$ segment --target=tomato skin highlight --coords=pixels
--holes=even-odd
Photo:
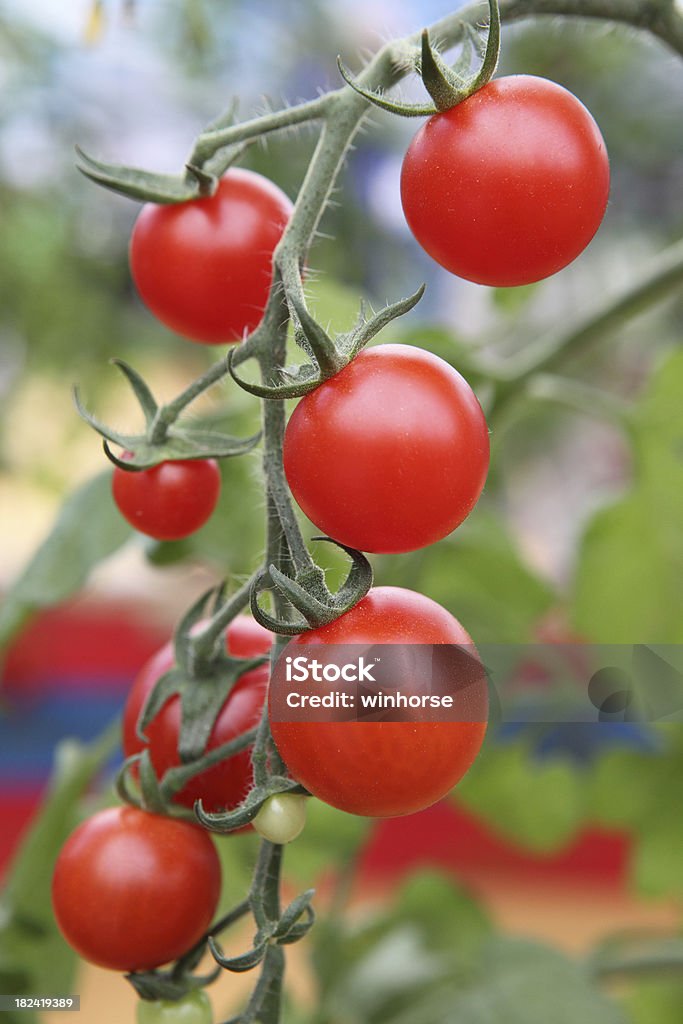
[[[479,751],[486,729],[486,721],[371,722],[367,721],[277,721],[272,713],[270,722],[273,739],[292,777],[313,795],[338,809],[363,816],[388,817],[409,814],[431,805],[446,794],[466,773]],[[440,605],[419,593],[396,587],[375,587],[351,610],[332,623],[292,638],[281,657],[296,657],[297,648],[317,644],[473,644],[470,637],[458,621]],[[276,672],[271,683],[270,706],[272,711],[275,701]],[[316,692],[321,694],[336,684],[316,683]]]
[[[130,806],[104,809],[86,820],[68,838],[57,859],[52,885],[52,898],[56,920],[67,941],[87,961],[117,971],[148,970],[178,958],[200,939],[212,920],[220,894],[221,874],[219,859],[209,834],[184,821],[153,815]]]
[[[221,179],[213,196],[177,204],[161,205],[149,203],[143,206],[134,226],[130,246],[130,269],[137,289],[144,303],[163,324],[191,341],[214,344],[238,341],[259,324],[266,304],[272,279],[272,254],[291,215],[292,202],[273,182],[249,170],[231,167]]]
[[[180,764],[178,750],[181,710],[179,697],[175,695],[166,702],[146,729],[147,745],[137,734],[137,722],[148,696],[157,681],[174,664],[173,645],[168,642],[140,670],[126,701],[123,720],[123,751],[127,758],[148,748],[153,768],[160,780],[168,769]],[[251,746],[191,779],[174,798],[174,802],[191,809],[197,799],[201,799],[206,810],[212,812],[235,809],[246,795],[252,783]],[[208,751],[226,743],[259,723],[266,696],[270,666],[266,663],[241,676],[221,709],[209,739]],[[229,626],[226,635],[226,646],[229,653],[237,657],[252,658],[270,652],[273,635],[248,616],[237,616]]]
[[[404,157],[400,187],[404,213],[413,235],[428,254],[453,274],[480,284],[496,286],[526,285],[550,276],[572,262],[590,242],[603,219],[609,195],[610,172],[605,143],[591,114],[575,96],[558,84],[536,76],[518,75],[493,80],[455,107],[431,117],[418,131]]]
[[[191,535],[207,522],[215,508],[220,494],[221,477],[217,462],[212,459],[166,461],[148,470],[128,471],[116,466],[112,478],[112,494],[117,507],[126,520],[139,531],[158,540],[178,540]]]
[[[346,367],[301,400],[287,423],[284,444],[284,468],[294,498],[312,522],[333,539],[359,550],[378,553],[408,552],[438,541],[458,526],[472,510],[483,488],[489,465],[489,438],[485,418],[476,397],[463,377],[441,358],[411,345],[382,345],[362,352]]]

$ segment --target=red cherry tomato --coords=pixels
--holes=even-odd
[[[431,117],[416,134],[403,160],[401,191],[404,212],[411,231],[427,253],[448,270],[461,277],[484,285],[507,286],[527,284],[552,275],[574,260],[590,242],[603,218],[609,194],[609,166],[604,140],[590,113],[569,91],[551,81],[522,74],[493,80],[454,108]]]
[[[220,493],[221,475],[216,461],[211,459],[165,461],[150,469],[138,471],[127,471],[115,466],[112,479],[112,492],[117,507],[126,520],[139,531],[158,540],[177,540],[193,534],[209,519],[215,508]]]
[[[145,204],[133,228],[130,247],[130,266],[134,282],[142,299],[159,320],[172,330],[193,341],[212,344],[237,341],[259,324],[267,301],[272,279],[272,254],[291,215],[292,204],[285,194],[271,181],[251,171],[231,167],[221,180],[214,196],[171,205]]]
[[[57,859],[52,885],[52,900],[57,923],[68,942],[84,959],[103,967],[121,971],[148,970],[178,958],[198,941],[211,922],[220,894],[221,874],[218,856],[209,834],[186,822],[154,815],[128,806],[105,809],[84,821],[67,840]]]
[[[250,788],[252,779],[251,747],[195,776],[175,797],[175,801],[191,809],[197,799],[201,799],[206,810],[213,812],[236,808]],[[228,742],[258,724],[265,699],[270,667],[265,664],[242,675],[229,695],[217,719],[208,743],[209,750]],[[141,712],[149,695],[157,680],[172,667],[174,659],[172,643],[167,643],[147,662],[138,675],[127,699],[123,722],[123,749],[126,757],[142,751],[146,745],[137,734],[136,727]],[[161,778],[168,769],[179,765],[178,744],[181,708],[178,695],[168,700],[146,729],[150,757],[157,776]],[[248,616],[238,616],[229,626],[226,636],[228,652],[237,657],[252,658],[270,652],[273,635]]]
[[[384,817],[408,814],[425,808],[444,796],[466,773],[481,746],[486,728],[486,721],[282,721],[273,710],[287,685],[285,673],[275,670],[270,689],[269,701],[271,733],[291,776],[324,802],[353,814]],[[334,622],[293,638],[284,650],[278,665],[311,645],[440,644],[471,645],[471,639],[457,620],[439,604],[420,594],[400,588],[382,587],[372,589],[355,607]],[[315,682],[315,693],[323,695],[339,685],[332,682]],[[485,685],[477,697],[483,720],[487,706]],[[397,680],[406,686],[411,680]]]
[[[489,459],[489,440],[485,418],[473,391],[459,373],[439,357],[410,345],[384,345],[363,351],[347,367],[302,399],[287,424],[284,445],[284,466],[289,485],[298,504],[316,526],[337,541],[360,550],[385,553],[410,551],[438,541],[460,524],[473,508],[485,483]]]

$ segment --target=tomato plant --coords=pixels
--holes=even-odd
[[[168,700],[146,729],[147,744],[138,736],[136,726],[145,703],[156,682],[174,664],[173,648],[171,643],[164,646],[147,662],[138,675],[127,699],[123,721],[123,749],[126,757],[141,752],[147,745],[156,775],[161,778],[168,769],[180,764],[178,750],[181,710],[179,697],[175,695]],[[251,747],[193,777],[174,798],[177,803],[192,808],[196,800],[201,799],[206,810],[233,809],[246,795],[252,782]],[[265,664],[241,675],[219,713],[206,749],[211,750],[235,738],[258,724],[265,699],[269,673],[269,666]],[[230,625],[226,634],[226,648],[235,657],[251,658],[269,652],[273,635],[248,616],[238,616]]]
[[[198,941],[211,921],[220,893],[221,876],[219,860],[209,834],[186,822],[147,813],[136,808],[127,806],[106,809],[85,820],[70,836],[57,858],[52,885],[53,908],[59,927],[69,943],[85,959],[100,966],[121,971],[151,969],[179,957]]]
[[[127,471],[116,465],[112,478],[112,491],[115,503],[125,519],[139,531],[158,540],[177,540],[191,535],[209,519],[215,508],[220,493],[221,477],[217,462],[212,459],[166,461],[147,470]]]
[[[382,345],[362,352],[344,369],[301,400],[288,422],[284,445],[284,464],[288,482],[300,507],[317,527],[339,542],[366,552],[405,552],[431,544],[447,535],[469,515],[483,489],[490,459],[487,424],[476,397],[463,377],[441,358],[410,345]]]
[[[286,686],[283,674],[274,673],[269,700],[272,736],[292,776],[315,796],[340,809],[356,814],[383,817],[413,813],[427,807],[446,794],[468,770],[482,743],[486,728],[486,721],[282,721],[272,715],[276,687]],[[281,657],[296,656],[297,648],[319,645],[445,644],[470,646],[473,642],[463,627],[448,611],[429,598],[409,590],[392,587],[376,587],[352,609],[333,622],[292,638]],[[334,689],[335,683],[316,683],[316,692]],[[395,680],[404,690],[410,687],[410,679]],[[485,694],[480,701],[483,719],[486,703]]]
[[[306,797],[298,794],[283,793],[272,796],[263,804],[253,821],[254,829],[265,839],[273,843],[284,844],[291,842],[299,836],[305,827],[306,819]]]
[[[177,1000],[151,1000],[141,999],[137,1006],[137,1024],[212,1024],[213,1016],[210,1002],[207,994],[202,988],[191,992]]]
[[[427,253],[453,274],[481,284],[507,286],[532,283],[555,273],[575,259],[589,243],[603,219],[609,192],[609,165],[604,141],[592,116],[576,97],[559,85],[536,76],[519,75],[495,79],[451,109],[431,117],[419,130],[405,155],[402,168],[401,193],[404,212],[412,233]]]
[[[478,283],[509,286],[534,282],[564,267],[587,246],[606,211],[610,172],[602,138],[591,116],[573,95],[551,82],[523,75],[495,80],[501,21],[519,16],[518,5],[490,2],[487,44],[474,39],[480,11],[473,3],[444,17],[432,28],[382,47],[357,78],[341,68],[348,85],[309,101],[237,122],[233,110],[201,132],[178,175],[105,164],[79,151],[79,169],[97,183],[146,203],[132,231],[129,265],[140,296],[162,323],[197,343],[243,342],[207,366],[163,407],[137,369],[118,361],[145,417],[142,434],[120,434],[77,405],[85,420],[118,450],[135,452],[142,471],[116,466],[111,487],[117,507],[136,528],[162,541],[188,537],[212,515],[221,482],[216,459],[240,456],[262,442],[264,527],[261,554],[248,568],[218,554],[220,577],[184,614],[174,639],[141,669],[125,708],[123,765],[116,786],[130,807],[100,812],[70,837],[57,860],[53,887],[56,918],[71,945],[95,963],[127,971],[140,996],[139,1024],[204,1024],[211,1012],[200,987],[215,976],[198,962],[218,896],[219,867],[207,830],[226,834],[251,824],[262,837],[249,889],[211,927],[206,950],[222,969],[260,972],[243,1010],[230,1019],[276,1024],[282,1019],[285,947],[303,938],[314,922],[311,888],[285,901],[282,890],[283,846],[303,828],[308,792],[336,809],[367,817],[412,814],[442,798],[467,773],[483,742],[489,710],[485,672],[466,630],[444,607],[412,590],[373,586],[373,566],[364,553],[414,552],[445,537],[471,513],[485,485],[489,460],[488,423],[470,386],[448,362],[412,345],[367,346],[387,325],[416,307],[422,288],[334,329],[311,308],[303,276],[338,176],[371,104],[398,114],[428,116],[404,157],[400,192],[408,224],[426,251],[451,271]],[[616,398],[581,384],[581,371],[600,377],[590,357],[563,377],[566,362],[587,351],[598,336],[679,283],[683,257],[674,245],[645,277],[566,328],[553,329],[526,350],[492,352],[494,337],[474,339],[466,361],[482,389],[492,426],[511,422],[521,400],[568,400],[572,408],[607,414],[637,437],[639,425]],[[502,593],[489,605],[487,630],[522,635],[553,595],[506,536],[485,527],[452,570],[435,557],[406,559],[405,578],[471,595],[483,623],[494,577]],[[21,621],[45,591],[62,596],[127,537],[101,477],[80,490],[19,585],[0,627]],[[295,206],[270,181],[235,166],[251,143],[304,124],[316,134]],[[243,440],[206,428],[188,412],[190,404],[218,384],[242,388],[236,410],[260,398],[262,433]],[[300,526],[295,500],[314,524],[342,547],[351,563],[345,581],[333,591]],[[656,20],[642,0],[618,13],[598,3],[592,13],[644,27],[681,50],[683,22],[672,5]],[[425,988],[432,961],[424,960],[419,1005],[437,1016],[482,1002],[455,977],[433,993]],[[316,677],[304,713],[294,715],[287,670],[312,648],[329,672]],[[321,987],[317,1017],[333,1019],[343,1001],[335,966],[350,961],[328,929],[331,1014]],[[357,646],[376,651],[387,693],[335,656]],[[223,633],[232,656],[264,655],[278,638],[265,718],[267,666],[239,675],[222,650]],[[411,71],[422,78],[430,103],[405,104],[387,93]],[[248,918],[252,948],[223,948],[223,933]],[[237,485],[232,506],[243,546],[251,533]],[[468,787],[479,809],[490,790],[485,771]],[[355,687],[358,704],[336,704],[340,677]],[[405,951],[412,966],[427,955],[416,932]],[[216,553],[197,542],[172,551],[173,558]],[[102,482],[113,528],[94,514]],[[373,1016],[385,1019],[373,985],[366,986]],[[440,55],[454,45],[462,47],[451,67]],[[517,307],[509,302],[500,328],[509,329]],[[448,347],[448,330],[421,336]],[[392,1011],[413,1012],[387,989]],[[92,759],[69,788],[93,776]],[[250,844],[228,843],[238,861]],[[472,917],[458,896],[456,919]],[[363,1019],[363,1000],[351,1007],[353,1019]],[[287,423],[287,399],[301,399]],[[155,713],[138,736],[146,707]],[[293,342],[304,355],[290,366]],[[20,924],[23,910],[6,901]],[[240,616],[248,606],[259,625]]]
[[[272,254],[290,217],[292,205],[286,195],[271,181],[246,169],[231,168],[221,179],[213,196],[171,205],[145,204],[135,224],[130,245],[130,263],[133,279],[142,299],[159,320],[172,330],[193,341],[212,344],[236,341],[255,328],[261,319],[268,298],[272,277]]]

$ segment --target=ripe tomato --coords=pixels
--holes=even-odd
[[[130,266],[134,282],[143,301],[163,324],[192,341],[213,344],[238,341],[260,322],[268,297],[272,279],[272,254],[291,215],[292,204],[285,194],[271,181],[251,171],[231,167],[221,180],[214,196],[171,205],[146,204],[137,218],[130,243]]]
[[[335,540],[364,551],[387,553],[410,551],[436,542],[457,527],[473,508],[484,486],[489,462],[489,442],[486,421],[472,389],[456,370],[437,356],[410,345],[383,345],[363,351],[347,367],[302,399],[288,422],[284,444],[284,467],[295,500],[315,525]]]
[[[191,992],[177,1000],[139,1000],[136,1015],[137,1024],[212,1024],[213,1016],[210,1002],[206,993],[202,988]]]
[[[202,799],[205,809],[212,812],[236,808],[248,791],[252,782],[251,747],[192,778],[175,797],[175,801],[191,809],[197,799]],[[218,717],[208,743],[209,750],[225,743],[258,724],[265,699],[270,667],[265,664],[240,677],[227,699]],[[123,723],[123,748],[126,758],[141,751],[146,746],[136,733],[136,725],[147,698],[157,680],[174,664],[173,646],[169,642],[147,662],[138,675],[126,702]],[[178,745],[181,711],[180,700],[177,695],[169,699],[146,729],[150,757],[157,776],[161,778],[168,769],[179,764]],[[238,616],[229,626],[226,636],[227,652],[237,657],[250,658],[269,653],[273,638],[268,631],[247,616]]]
[[[129,806],[106,809],[87,819],[71,834],[58,856],[52,883],[52,901],[57,922],[66,940],[84,959],[100,966],[121,971],[148,970],[178,958],[198,941],[211,922],[220,895],[221,875],[219,859],[209,834],[186,822],[153,815]]]
[[[590,113],[569,91],[551,81],[522,74],[494,80],[452,109],[431,117],[416,134],[403,160],[401,186],[403,209],[412,233],[428,254],[452,273],[483,285],[508,286],[527,284],[552,275],[575,259],[589,243],[604,217],[609,191],[609,166],[604,140]]]
[[[271,684],[269,700],[270,723],[274,741],[293,778],[326,803],[353,814],[384,817],[408,814],[425,808],[444,796],[468,770],[481,746],[486,728],[487,691],[484,679],[474,696],[477,721],[284,721],[275,711],[278,700],[292,684],[286,682],[285,672],[275,671]],[[402,588],[382,587],[372,589],[355,607],[334,622],[293,638],[284,650],[278,665],[311,645],[441,644],[471,645],[471,639],[458,621],[446,610],[427,597]],[[315,682],[315,694],[324,695],[340,684]],[[411,680],[397,680],[407,686]]]
[[[112,479],[112,492],[117,507],[126,520],[139,531],[158,540],[177,540],[193,534],[209,519],[215,508],[220,493],[221,477],[217,462],[211,459],[165,461],[150,469],[138,471],[127,471],[115,466]]]

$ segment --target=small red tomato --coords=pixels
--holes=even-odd
[[[168,700],[145,730],[147,744],[137,734],[137,722],[149,695],[158,679],[173,666],[174,659],[172,643],[168,643],[155,654],[140,671],[130,692],[125,706],[123,724],[123,749],[126,757],[140,752],[147,746],[155,772],[160,779],[167,770],[180,764],[178,749],[181,710],[179,697],[175,695]],[[211,812],[235,809],[247,794],[252,782],[251,747],[192,778],[174,798],[181,805],[192,808],[196,800],[201,799],[205,809]],[[241,676],[223,705],[210,736],[207,749],[211,750],[230,741],[259,723],[266,694],[270,668],[266,663]],[[251,658],[269,653],[273,639],[272,634],[248,616],[238,616],[229,626],[226,636],[226,646],[229,653],[237,657]]]
[[[126,520],[139,531],[158,540],[179,540],[197,531],[212,515],[220,495],[221,477],[217,462],[212,459],[167,461],[147,470],[129,471],[115,466],[112,479],[112,491],[115,503]]]
[[[603,219],[609,195],[609,165],[604,140],[591,114],[573,94],[555,83],[529,74],[495,79],[451,109],[433,116],[419,129],[404,157],[400,191],[405,215],[412,233],[426,252],[453,274],[484,285],[509,286],[528,284],[552,275],[573,261],[589,243]]]
[[[477,672],[477,682],[471,693],[469,717],[482,720],[450,721],[284,720],[274,709],[286,705],[286,694],[295,688],[286,679],[286,673],[275,669],[269,693],[269,711],[272,736],[292,777],[318,798],[339,809],[359,815],[386,817],[408,814],[421,810],[440,799],[459,781],[473,763],[485,735],[488,703],[485,676]],[[372,589],[357,605],[334,622],[294,637],[283,651],[278,666],[313,645],[457,645],[473,652],[472,641],[460,623],[443,607],[423,595],[402,588],[380,587]],[[315,694],[324,697],[340,684],[321,680],[315,683]],[[442,689],[453,688],[454,680],[449,676],[443,680],[433,675],[432,684]],[[407,692],[415,681],[403,676],[391,681]],[[397,659],[397,664],[410,665],[410,659]]]
[[[117,971],[148,970],[174,960],[191,948],[209,927],[220,895],[221,875],[219,859],[209,834],[193,825],[126,806],[103,810],[83,822],[69,837],[57,858],[52,885],[52,899],[56,920],[66,940],[86,961]]]
[[[158,319],[172,330],[193,341],[212,344],[237,341],[259,324],[266,305],[272,280],[272,254],[291,215],[292,203],[272,181],[248,170],[231,167],[220,181],[213,196],[170,205],[146,204],[137,218],[131,238],[130,263],[132,276],[141,298]]]
[[[288,483],[298,504],[316,526],[337,541],[363,551],[382,553],[406,552],[434,543],[455,529],[472,510],[485,484],[489,461],[489,439],[485,418],[473,391],[461,375],[441,358],[411,345],[381,345],[361,352],[350,364],[301,400],[287,424],[284,445],[284,465]]]

